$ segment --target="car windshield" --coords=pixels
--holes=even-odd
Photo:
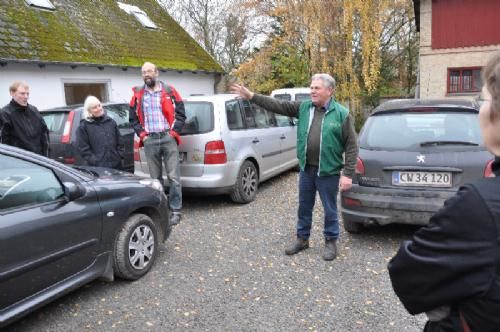
[[[201,102],[185,101],[184,103],[185,107],[186,119],[184,126],[181,132],[181,135],[185,135],[206,133],[212,131],[214,126],[213,105],[211,102]]]
[[[55,134],[62,135],[65,126],[65,122],[67,117],[68,112],[63,112],[57,111],[59,112],[41,112],[41,114],[50,132]]]
[[[281,100],[290,101],[291,99],[291,95],[289,94],[275,94],[273,97],[279,100]]]
[[[309,93],[299,93],[295,95],[295,101],[301,101],[311,99],[311,97]]]
[[[410,150],[424,146],[475,146],[482,145],[481,137],[477,113],[473,112],[468,112],[436,111],[434,112],[400,112],[382,113],[369,117],[363,128],[360,138],[360,147],[367,149],[396,150]]]

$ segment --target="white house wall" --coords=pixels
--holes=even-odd
[[[0,107],[6,105],[11,99],[9,92],[9,87],[12,82],[18,80],[27,82],[30,87],[30,96],[29,103],[43,109],[66,105],[64,89],[64,83],[108,83],[109,101],[122,102],[129,102],[132,94],[132,87],[143,83],[139,67],[124,71],[120,68],[104,67],[103,71],[95,67],[77,66],[74,70],[68,65],[47,65],[41,69],[37,64],[9,63],[5,66],[0,67]],[[160,73],[160,79],[174,86],[182,96],[188,96],[192,94],[214,94],[215,74],[167,71]]]

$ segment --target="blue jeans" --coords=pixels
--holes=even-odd
[[[182,207],[182,191],[180,179],[180,172],[179,153],[176,141],[174,138],[167,134],[161,137],[151,136],[144,143],[144,148],[151,178],[159,180],[163,186],[164,182],[162,173],[163,171],[162,160],[164,163],[169,185],[169,205],[172,212],[179,212]]]
[[[299,179],[299,201],[297,231],[297,237],[305,239],[309,239],[312,222],[312,216],[316,195],[316,191],[318,191],[324,208],[324,228],[323,232],[325,239],[329,240],[338,238],[339,234],[339,227],[336,200],[338,191],[339,179],[339,175],[325,176],[318,176],[318,167],[310,166],[306,166],[304,170],[300,172]]]

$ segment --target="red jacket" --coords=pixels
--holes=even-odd
[[[184,125],[185,119],[186,118],[185,113],[184,104],[180,95],[173,87],[162,82],[160,82],[162,87],[160,100],[162,112],[170,127],[170,135],[175,138],[178,144],[181,142],[179,133]],[[144,128],[143,98],[145,89],[144,85],[142,86],[133,87],[133,95],[130,102],[130,110],[129,114],[130,122],[135,132],[140,138],[142,143],[143,140],[148,134]]]

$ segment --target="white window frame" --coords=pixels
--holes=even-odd
[[[148,17],[146,13],[142,12],[135,11],[131,14],[145,27],[151,29],[157,29],[157,27],[153,21]]]
[[[137,21],[144,27],[150,29],[158,29],[157,25],[150,19],[146,12],[145,12],[138,7],[136,6],[126,4],[119,2],[117,2],[118,6],[128,14],[134,16]]]
[[[65,84],[104,84],[105,86],[106,100],[108,101],[112,101],[111,98],[111,94],[112,88],[111,83],[111,79],[95,79],[73,78],[62,78],[61,81],[62,92],[62,96],[64,101],[64,105],[68,105],[66,98],[65,88]],[[106,101],[102,101],[100,102],[104,102]]]
[[[54,5],[52,4],[50,0],[25,0],[25,3],[30,7],[40,8],[41,9],[54,10],[56,9]]]

